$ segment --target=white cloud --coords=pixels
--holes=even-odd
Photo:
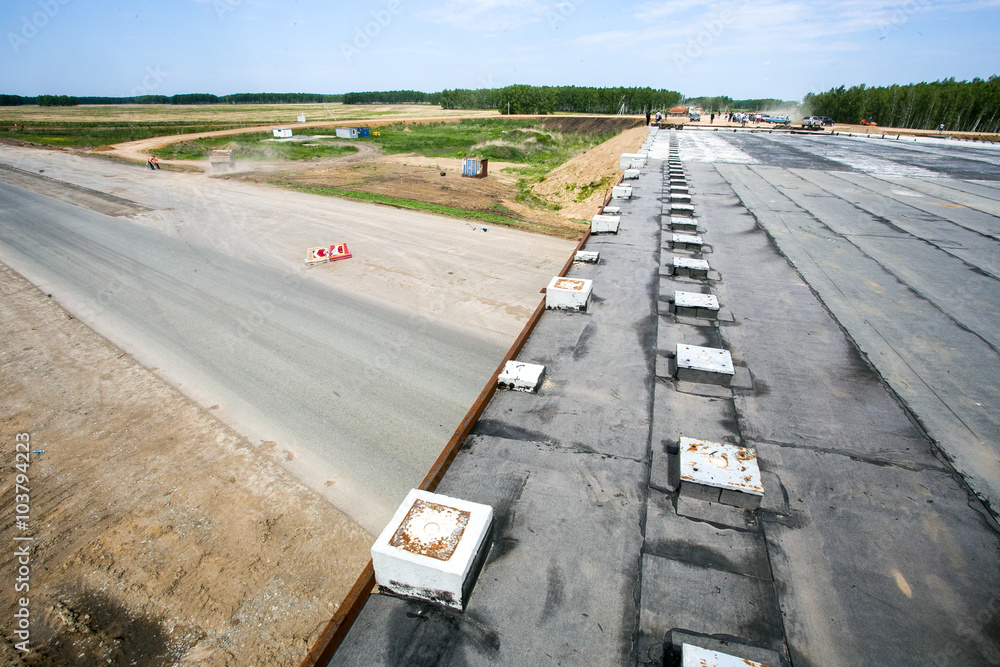
[[[442,24],[474,32],[487,33],[521,27],[529,24],[541,22],[551,8],[537,0],[448,0],[443,6],[423,12],[421,17],[430,22]]]
[[[771,58],[769,54],[780,55],[855,50],[871,43],[872,35],[893,32],[922,14],[969,12],[1000,5],[1000,0],[843,0],[833,3],[821,0],[691,0],[685,4],[654,2],[638,5],[633,16],[640,21],[635,30],[611,30],[579,36],[572,42],[575,46],[597,48],[625,44],[642,49],[654,48],[668,55],[686,50],[694,44],[694,51],[705,54]]]

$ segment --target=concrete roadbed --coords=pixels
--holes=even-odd
[[[935,388],[946,406],[953,394],[971,415],[985,412],[964,398],[981,391],[987,406],[1000,381],[989,337],[1000,323],[996,308],[933,307],[940,283],[966,281],[947,244],[931,239],[945,272],[937,283],[919,265],[929,246],[854,208],[847,193],[815,190],[818,180],[866,183],[899,175],[910,156],[890,147],[857,149],[850,138],[739,136],[660,132],[631,200],[623,202],[619,234],[593,238],[586,250],[601,250],[599,265],[574,267],[571,276],[593,279],[596,305],[586,313],[545,312],[519,358],[546,365],[546,380],[537,394],[497,393],[437,491],[494,506],[498,521],[489,558],[464,614],[379,594],[372,595],[330,665],[662,664],[665,638],[685,633],[789,665],[998,664],[1000,658],[1000,536],[995,519],[975,495],[989,496],[1000,475],[986,464],[996,455],[995,418],[963,420],[980,441],[935,435],[950,423],[904,390],[903,381]],[[708,501],[678,481],[678,444],[682,436],[740,445],[756,454],[765,491],[759,510],[737,498]],[[711,268],[706,279],[668,272],[670,227],[666,149],[672,139],[679,147]],[[737,372],[730,385],[677,380],[672,358],[678,343],[729,350]],[[676,290],[717,294],[723,312],[717,320],[675,316],[667,300]],[[885,324],[881,346],[912,362],[906,377],[877,357],[864,332]],[[885,238],[915,253],[874,256]],[[936,375],[935,359],[957,363],[950,381]],[[960,154],[942,156],[941,164],[967,171]],[[961,468],[977,452],[987,453],[979,471]],[[992,294],[996,284],[976,277],[977,293]],[[882,151],[858,163],[858,150]]]

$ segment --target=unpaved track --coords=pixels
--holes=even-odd
[[[94,151],[104,156],[136,162],[145,162],[151,151],[183,141],[193,141],[197,139],[255,133],[268,132],[281,124],[271,124],[223,130],[156,137],[111,145],[110,150]],[[462,116],[434,116],[430,117],[392,118],[381,120],[328,121],[297,123],[291,126],[298,131],[307,129],[368,126],[373,127],[402,122],[407,123],[458,122]],[[200,163],[180,160],[161,160],[163,164],[177,164],[183,166],[189,166]],[[202,162],[202,168],[208,168],[207,162]],[[480,113],[469,117],[481,117]]]
[[[158,172],[66,154],[3,148],[0,160],[23,170],[137,202],[153,210],[122,219],[74,207],[10,186],[0,186],[4,203],[0,256],[88,323],[206,407],[219,405],[217,414],[239,432],[282,453],[289,470],[375,533],[409,487],[417,485],[540,297],[539,289],[558,271],[573,243],[494,227],[488,233],[453,220],[178,173]],[[347,241],[355,259],[308,269],[301,264],[306,247]]]
[[[504,120],[526,119],[553,122],[570,119],[598,119],[594,122],[607,122],[608,116],[586,115],[561,116],[541,115],[511,115],[503,116],[481,112],[471,112],[453,115],[435,116],[392,117],[377,119],[296,123],[288,125],[296,131],[307,129],[363,126],[376,127],[399,123],[415,123],[457,122],[465,118],[492,118]],[[151,151],[183,141],[193,141],[197,139],[253,133],[268,132],[282,124],[272,124],[232,129],[156,137],[115,144],[103,150],[93,152],[102,156],[134,162],[145,163]],[[160,160],[164,164],[173,164],[184,167],[198,166],[202,169],[208,169],[210,165],[206,162]]]

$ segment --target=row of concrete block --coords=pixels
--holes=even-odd
[[[756,454],[752,449],[732,444],[708,441],[690,437],[681,437],[678,448],[680,492],[686,496],[751,509],[760,506],[763,490]],[[672,141],[668,156],[665,184],[669,189],[669,211],[665,213],[661,230],[665,243],[674,252],[701,254],[706,248],[703,237],[699,233],[699,221],[694,216],[694,208],[676,143]],[[736,372],[729,350],[677,342],[674,352],[675,376],[678,381],[729,386]],[[719,301],[714,293],[675,290],[671,302],[673,316],[699,320],[716,321],[719,315]],[[708,280],[710,268],[709,263],[701,257],[673,256],[666,273],[673,278],[700,282]]]

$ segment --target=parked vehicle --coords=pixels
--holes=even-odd
[[[831,127],[834,125],[834,121],[830,118],[825,116],[819,116],[819,117],[822,121],[822,125]]]
[[[803,129],[816,130],[821,130],[824,124],[822,118],[817,116],[807,116],[802,119],[801,126]]]
[[[874,121],[869,118],[865,118],[860,121],[860,124],[864,126],[877,126],[877,125]]]
[[[700,122],[700,118],[701,118],[700,114],[696,112],[692,112],[689,114],[689,118],[690,122]]]
[[[775,124],[790,125],[791,122],[789,118],[784,116],[777,116],[765,115],[761,117],[761,122]]]

